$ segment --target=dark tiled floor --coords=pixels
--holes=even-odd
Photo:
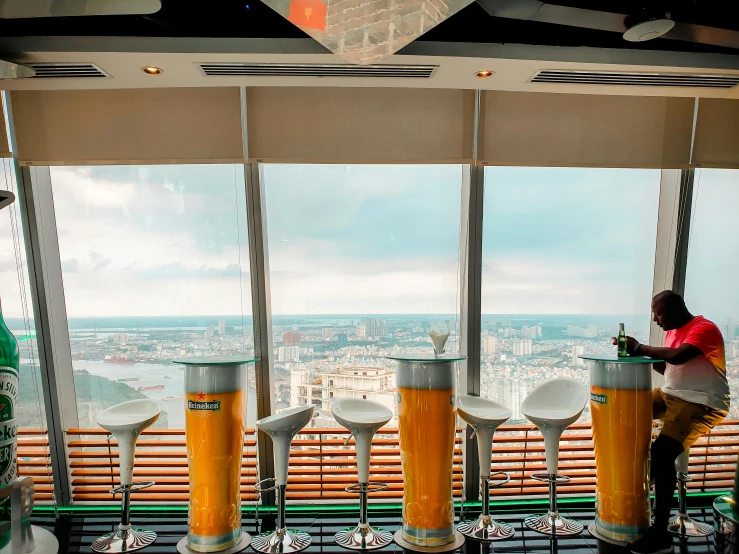
[[[489,547],[469,540],[459,551],[463,554],[522,553],[613,554],[626,554],[628,550],[599,541],[587,532],[587,526],[592,522],[592,514],[587,512],[564,514],[580,521],[585,525],[586,530],[579,536],[551,541],[545,536],[531,531],[523,525],[524,515],[502,515],[495,518],[510,523],[515,528],[516,534],[512,539],[493,543]],[[117,525],[112,514],[104,516],[86,515],[65,515],[55,522],[49,517],[35,519],[34,523],[54,531],[60,542],[60,553],[75,552],[90,552],[93,539],[114,529]],[[343,512],[339,515],[318,515],[302,513],[288,513],[288,527],[308,531],[312,538],[312,544],[305,554],[321,552],[347,552],[333,543],[333,536],[338,530],[354,525],[356,521],[356,516]],[[158,534],[157,542],[143,551],[153,554],[163,552],[176,553],[176,544],[187,533],[186,514],[181,512],[169,515],[151,515],[133,514],[132,521],[133,525],[149,528]],[[682,554],[730,554],[730,550],[716,553],[714,538],[692,539],[686,542],[675,541],[675,552]],[[255,521],[252,514],[246,514],[242,521],[244,530],[253,535],[263,530],[271,530],[274,525],[274,515],[261,513],[259,522]],[[375,526],[394,531],[400,527],[400,516],[370,514],[370,521]],[[691,516],[713,525],[712,511],[708,509],[691,510]],[[387,554],[404,552],[402,548],[394,544],[380,551]],[[254,553],[250,548],[244,552]]]

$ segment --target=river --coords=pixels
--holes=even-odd
[[[101,376],[113,381],[125,378],[135,378],[137,381],[128,381],[124,383],[134,388],[163,385],[162,389],[139,391],[151,398],[160,401],[167,413],[169,428],[185,428],[184,367],[176,364],[169,365],[144,363],[122,364],[107,363],[99,360],[73,360],[74,370],[85,370],[94,375]],[[253,427],[256,419],[256,390],[249,385],[247,400],[247,427]],[[254,383],[253,373],[254,367],[250,363],[249,370],[249,382]],[[165,400],[165,398],[183,396],[175,400]]]

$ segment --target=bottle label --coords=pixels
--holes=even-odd
[[[16,407],[18,403],[18,384],[19,386],[18,372],[12,368],[4,366],[0,366],[0,422],[8,421],[15,418]]]
[[[0,487],[6,486],[17,477],[17,440],[18,424],[15,418],[18,402],[18,388],[19,382],[17,369],[5,366],[0,366]]]

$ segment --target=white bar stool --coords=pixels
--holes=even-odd
[[[255,551],[263,553],[292,553],[301,551],[311,545],[311,538],[307,533],[300,531],[288,531],[285,524],[285,506],[290,447],[293,437],[309,423],[313,416],[315,406],[311,405],[292,409],[257,420],[255,426],[270,436],[273,442],[275,473],[275,478],[266,478],[255,485],[255,490],[259,493],[277,489],[278,515],[276,530],[272,532],[266,532],[252,538],[251,546]],[[267,481],[275,482],[273,486],[265,489],[260,486]]]
[[[141,432],[156,422],[163,408],[159,402],[149,399],[142,399],[125,402],[111,407],[99,413],[95,418],[99,425],[113,434],[118,442],[120,473],[120,486],[113,488],[111,494],[122,494],[121,522],[117,531],[104,535],[93,542],[92,549],[97,552],[129,552],[138,550],[152,544],[157,538],[156,533],[150,530],[132,527],[130,523],[130,493],[153,486],[154,481],[133,483],[132,478],[134,464],[135,444]]]
[[[547,471],[545,473],[531,474],[532,479],[549,482],[550,509],[547,514],[527,517],[524,522],[526,526],[537,532],[556,537],[580,534],[584,526],[579,522],[559,516],[556,505],[556,483],[570,482],[570,478],[557,473],[558,465],[559,442],[564,429],[578,420],[588,400],[587,386],[573,379],[562,378],[552,380],[537,387],[522,402],[521,410],[525,417],[541,431],[544,439]]]
[[[393,534],[384,530],[371,528],[368,522],[367,504],[368,493],[383,491],[389,486],[385,483],[369,482],[369,470],[372,439],[376,431],[387,423],[393,417],[393,412],[384,405],[369,400],[344,398],[334,401],[331,406],[332,413],[337,422],[352,432],[345,442],[347,444],[353,435],[355,441],[358,483],[347,487],[345,491],[349,493],[358,493],[360,501],[360,516],[358,526],[337,532],[335,536],[335,542],[345,548],[353,550],[375,550],[385,547],[393,541]]]
[[[482,510],[480,516],[476,519],[460,523],[457,527],[462,534],[472,539],[480,541],[494,541],[506,539],[511,537],[516,533],[511,525],[494,521],[489,514],[489,487],[499,487],[509,482],[510,478],[506,472],[496,472],[493,476],[503,476],[501,480],[493,482],[491,478],[491,464],[493,436],[496,429],[511,417],[511,411],[500,404],[476,396],[461,396],[457,401],[457,413],[459,417],[473,428],[473,435],[476,436],[479,457],[480,475],[482,494]]]
[[[690,451],[682,453],[676,460],[678,483],[678,490],[679,504],[678,513],[669,520],[668,525],[668,531],[672,534],[683,538],[692,537],[706,537],[714,534],[714,528],[702,522],[695,520],[687,514],[687,483],[691,481],[689,474],[689,461]]]

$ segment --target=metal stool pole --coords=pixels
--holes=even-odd
[[[115,553],[136,551],[153,543],[158,538],[154,531],[138,528],[132,528],[130,521],[130,493],[150,487],[156,483],[148,482],[132,483],[128,485],[122,485],[111,489],[110,494],[121,494],[122,498],[121,507],[121,521],[116,531],[107,534],[95,540],[92,545],[92,549],[96,552],[105,553]]]
[[[481,476],[482,501],[481,514],[477,519],[463,522],[458,525],[457,529],[465,536],[475,540],[488,542],[503,540],[511,537],[516,533],[512,526],[506,523],[497,522],[490,517],[489,500],[491,487],[497,488],[506,484],[510,481],[510,476],[504,472],[495,472],[489,477]],[[501,481],[492,482],[492,477],[502,475],[503,477]]]
[[[373,529],[368,522],[368,494],[388,489],[388,484],[371,482],[367,483],[359,483],[346,487],[345,492],[359,494],[360,506],[360,514],[358,526],[338,531],[335,536],[335,542],[345,548],[353,550],[374,550],[382,548],[390,544],[393,540],[393,533],[380,529]]]
[[[285,513],[286,495],[286,485],[277,485],[267,488],[261,488],[262,483],[270,481],[274,482],[275,478],[267,478],[254,485],[254,490],[259,494],[273,490],[277,491],[277,501],[278,507],[276,527],[275,531],[260,534],[252,538],[251,546],[256,551],[265,554],[271,554],[282,553],[286,554],[299,552],[311,545],[311,537],[305,532],[287,529]]]
[[[679,537],[706,537],[714,534],[714,529],[710,526],[702,522],[695,520],[687,514],[687,484],[691,479],[687,471],[678,471],[678,490],[679,504],[678,513],[669,520],[668,525],[668,532]]]
[[[558,513],[556,499],[556,491],[557,483],[565,483],[570,481],[570,478],[560,474],[539,473],[530,475],[532,479],[549,483],[549,493],[550,507],[548,513],[538,516],[530,516],[525,519],[524,524],[531,529],[537,532],[551,536],[569,536],[578,534],[582,532],[583,526],[580,522],[563,517]]]

